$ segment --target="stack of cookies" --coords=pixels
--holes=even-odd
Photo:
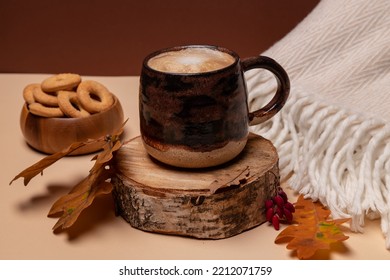
[[[103,85],[97,81],[89,80],[83,81],[80,75],[72,73],[62,73],[50,77],[39,83],[28,84],[23,91],[23,97],[27,104],[29,111],[33,114],[43,117],[59,118],[64,117],[76,118],[87,117],[93,114],[105,111],[111,107],[114,103],[114,98],[112,93]]]

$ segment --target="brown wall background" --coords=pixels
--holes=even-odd
[[[133,1],[129,0],[39,0],[35,1],[15,0],[0,0],[0,73],[53,73],[74,72],[83,75],[139,75],[143,57],[156,49],[185,44],[207,44],[223,46],[234,50],[242,57],[257,55],[268,48],[286,34],[313,9],[320,0],[199,0],[195,1],[173,0],[158,1],[154,0]]]

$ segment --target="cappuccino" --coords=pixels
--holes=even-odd
[[[193,47],[191,48],[186,48],[181,50],[165,52],[151,58],[148,62],[148,66],[158,71],[170,73],[201,73],[208,72],[224,68],[234,63],[236,58],[227,53],[209,48],[201,47]]]

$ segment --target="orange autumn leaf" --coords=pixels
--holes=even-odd
[[[296,250],[299,259],[307,259],[311,257],[319,250],[329,250],[331,244],[344,241],[350,237],[344,235],[339,226],[340,225],[348,221],[350,219],[337,219],[333,220],[329,218],[331,213],[329,209],[325,208],[320,202],[314,202],[310,199],[306,199],[301,195],[300,195],[295,205],[294,224],[287,226],[276,238],[274,243],[288,243],[286,248],[292,250]]]

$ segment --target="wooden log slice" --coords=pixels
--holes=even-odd
[[[271,142],[259,136],[251,134],[245,149],[237,158],[226,164],[217,167],[204,169],[181,169],[162,164],[151,158],[145,151],[140,137],[135,138],[124,145],[117,153],[115,162],[117,173],[112,181],[114,185],[114,198],[118,213],[135,228],[146,231],[208,239],[218,239],[230,237],[252,228],[266,221],[265,214],[265,200],[273,196],[279,183],[278,155],[275,148]]]

